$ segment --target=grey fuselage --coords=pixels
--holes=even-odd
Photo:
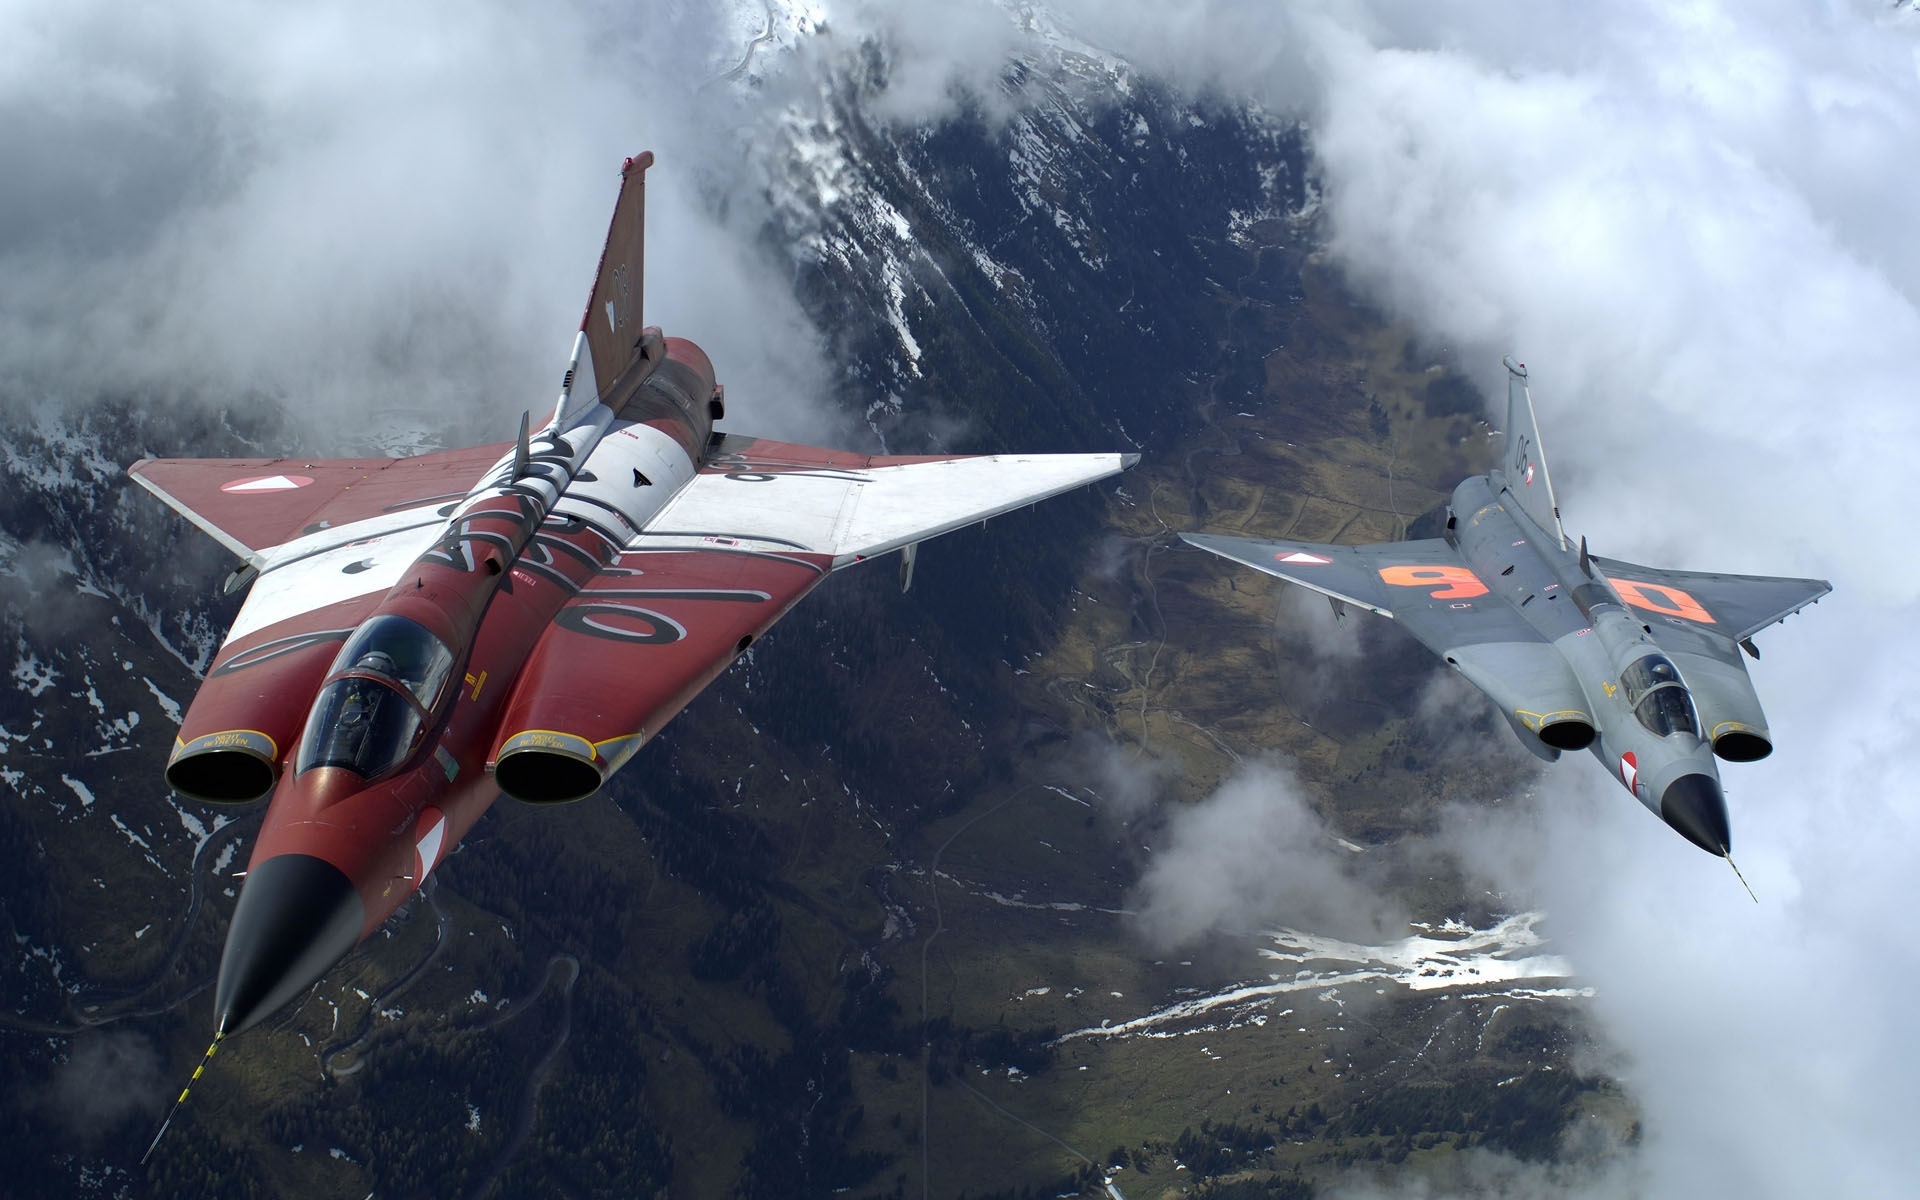
[[[1501,472],[1462,480],[1453,493],[1446,536],[1490,592],[1485,601],[1506,602],[1554,650],[1555,656],[1527,653],[1528,647],[1502,643],[1457,647],[1445,657],[1498,702],[1524,743],[1543,757],[1557,758],[1557,750],[1589,749],[1641,802],[1701,848],[1723,856],[1729,849],[1728,819],[1712,746],[1702,735],[1698,713],[1686,681],[1652,635],[1652,627],[1624,603],[1610,581],[1578,551],[1544,529],[1508,497]],[[1556,702],[1519,711],[1499,694],[1517,681],[1528,696],[1553,696]]]

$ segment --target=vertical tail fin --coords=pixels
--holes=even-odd
[[[586,351],[574,369],[587,377],[568,375],[572,393],[609,402],[620,398],[615,392],[629,392],[637,380],[624,378],[639,363],[647,373],[665,356],[660,331],[643,326],[645,175],[654,158],[650,151],[626,160],[622,168],[622,185],[580,331]]]
[[[1567,545],[1549,477],[1527,384],[1527,369],[1510,355],[1502,360],[1509,373],[1509,405],[1506,426],[1507,443],[1499,468],[1505,490],[1534,522],[1558,538],[1563,548]]]

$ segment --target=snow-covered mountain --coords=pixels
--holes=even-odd
[[[0,1160],[10,1177],[80,1194],[300,1195],[319,1187],[393,1195],[462,1194],[899,1194],[920,1177],[922,1089],[987,1070],[1033,1075],[1071,1043],[1128,1042],[1086,1027],[1040,1029],[975,1011],[913,1012],[915,937],[947,930],[949,947],[993,936],[999,917],[938,912],[939,856],[956,834],[949,819],[1016,785],[1023,755],[1073,732],[1023,698],[1018,680],[1083,606],[1096,542],[1154,501],[1096,491],[929,547],[906,599],[885,570],[835,580],[701,699],[600,798],[558,813],[500,809],[438,874],[438,888],[275,1026],[225,1051],[151,1169],[134,1165],[162,1100],[204,1043],[207,989],[255,811],[216,812],[175,800],[159,782],[172,731],[237,602],[217,595],[226,556],[125,481],[123,466],[139,456],[295,453],[312,432],[257,396],[171,397],[159,379],[150,394],[7,399],[0,435],[0,589],[12,687],[0,691],[0,775],[8,784],[6,926],[20,952],[4,982],[5,1069],[34,1103]],[[1290,315],[1305,306],[1315,207],[1300,130],[1275,113],[1186,95],[1073,38],[1040,8],[1017,7],[1013,48],[992,86],[918,119],[895,103],[890,45],[841,33],[819,8],[768,3],[716,9],[740,48],[713,61],[712,86],[750,106],[735,154],[753,193],[710,198],[751,212],[832,363],[849,424],[892,451],[1139,449],[1188,457],[1221,417],[1268,405],[1269,356],[1293,328],[1300,371],[1325,370],[1327,413],[1293,418],[1304,429],[1364,415],[1366,402]],[[1058,929],[1063,957],[1124,942],[1125,859],[1087,815],[1072,910],[1093,924]],[[1300,936],[1265,954],[1363,963],[1340,978],[1371,983],[1444,961],[1490,1005],[1503,997],[1443,946],[1358,947]],[[1531,917],[1491,928],[1487,962],[1529,977],[1563,973],[1539,954]],[[961,1161],[1006,1131],[951,1087],[942,1162]],[[1105,1178],[1042,1147],[992,1176],[1002,1188]],[[1121,1019],[1158,1026],[1230,1003],[1171,987]],[[440,436],[410,410],[348,441],[415,446]],[[1078,1134],[1172,1147],[1179,1127],[1143,1129],[1106,1113]],[[1129,486],[1208,503],[1191,475]],[[1153,626],[1153,598],[1124,598],[1134,628]],[[1253,953],[1227,973],[1256,984],[1271,969]]]

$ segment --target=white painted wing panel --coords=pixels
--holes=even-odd
[[[1085,454],[1081,455],[994,455],[865,468],[825,468],[809,471],[698,475],[632,544],[633,548],[665,548],[685,544],[709,544],[718,539],[758,549],[801,551],[834,555],[837,566],[890,551],[1024,506],[1117,473],[1138,460],[1133,454]]]
[[[385,593],[399,580],[403,572],[440,537],[444,522],[437,521],[386,534],[360,539],[300,556],[279,566],[269,566],[253,584],[225,639],[229,644],[268,626],[359,596]]]

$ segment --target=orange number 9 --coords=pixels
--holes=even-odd
[[[1485,595],[1489,590],[1472,571],[1464,567],[1439,565],[1427,566],[1401,565],[1382,568],[1378,572],[1384,583],[1395,586],[1416,587],[1443,584],[1448,586],[1432,591],[1429,596],[1435,599],[1458,600]]]

